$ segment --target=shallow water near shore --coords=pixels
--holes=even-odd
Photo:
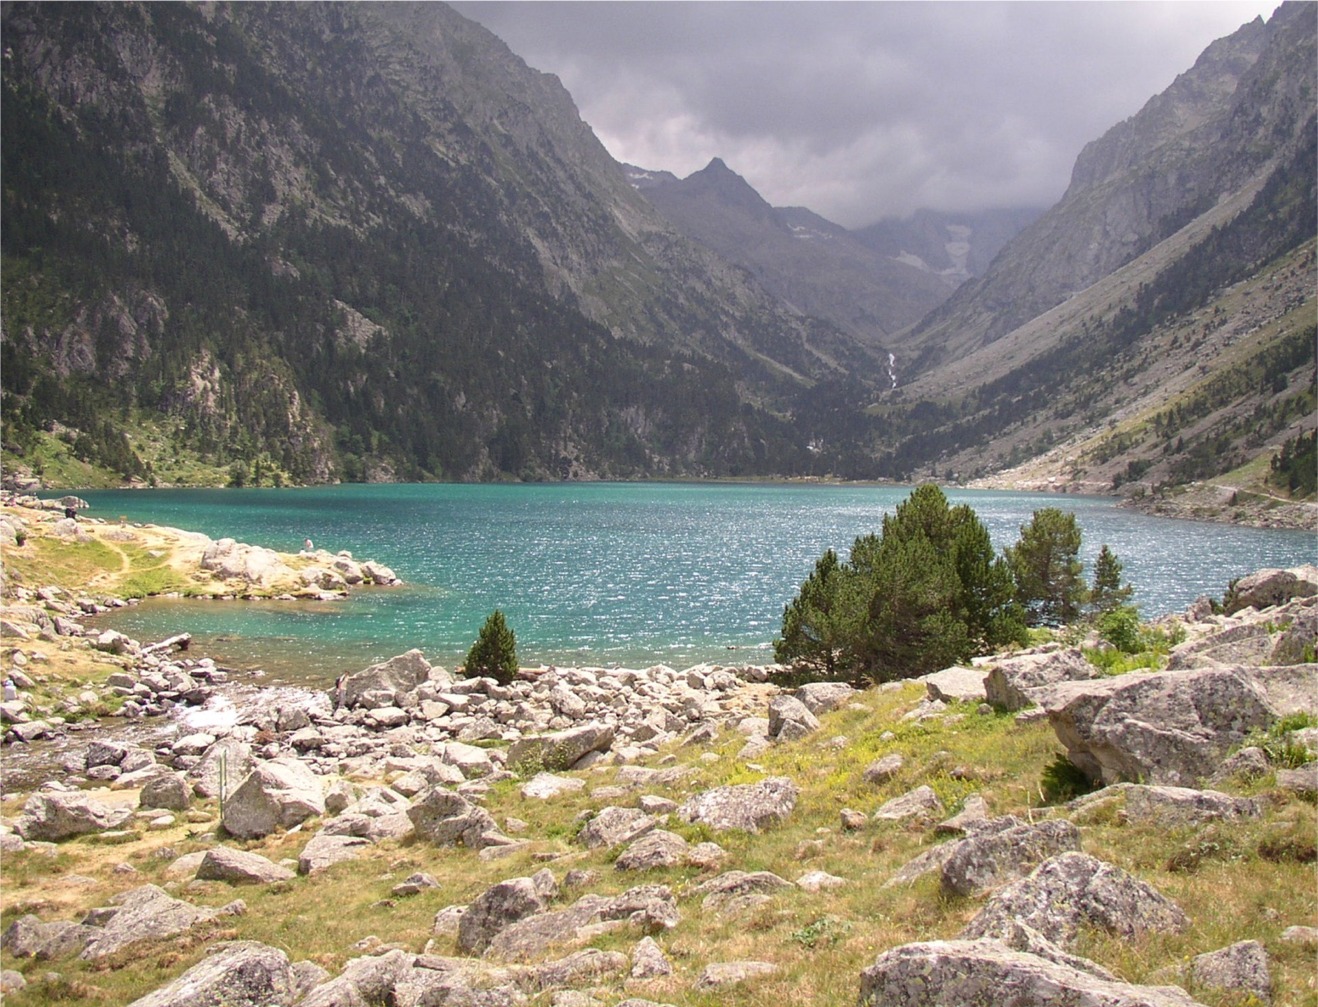
[[[235,667],[265,669],[271,680],[327,686],[336,676],[417,646],[434,664],[458,665],[488,613],[500,607],[516,633],[522,664],[629,666],[769,662],[784,608],[827,547],[845,556],[856,536],[880,530],[882,517],[910,494],[909,487],[734,484],[601,484],[528,485],[360,485],[298,489],[86,491],[91,516],[173,526],[295,553],[309,537],[317,547],[387,563],[407,583],[403,588],[358,590],[342,602],[224,602],[153,599],[97,621],[145,641],[188,630],[203,651]],[[1181,610],[1200,595],[1221,596],[1230,580],[1257,569],[1315,562],[1315,539],[1312,533],[1231,527],[1150,517],[1120,508],[1110,498],[952,490],[949,499],[973,506],[999,548],[1014,543],[1035,508],[1054,507],[1075,512],[1085,536],[1081,554],[1088,570],[1104,542],[1116,552],[1146,618]]]

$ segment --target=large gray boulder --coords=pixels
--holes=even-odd
[[[292,879],[295,875],[293,871],[258,854],[223,846],[218,846],[207,850],[195,874],[196,880],[215,880],[235,884],[265,884]]]
[[[176,936],[218,916],[222,910],[197,906],[174,898],[157,886],[148,884],[120,894],[109,900],[116,909],[105,923],[100,932],[82,952],[79,958],[91,960],[104,957],[140,941]]]
[[[1069,948],[1082,926],[1097,927],[1131,940],[1152,932],[1181,933],[1189,924],[1182,910],[1159,892],[1118,868],[1080,852],[1066,852],[1047,860],[1026,877],[999,889],[961,933],[966,938],[996,937],[1015,923],[1024,923],[1055,944]]]
[[[1061,853],[1080,850],[1080,832],[1070,821],[1054,820],[1033,824],[1024,824],[1000,831],[987,831],[960,841],[942,866],[941,883],[944,891],[952,895],[969,896],[985,892],[1020,877],[1047,858]]]
[[[923,785],[886,802],[874,813],[873,818],[878,821],[931,821],[945,814],[946,809],[932,788],[927,785]]]
[[[919,681],[924,681],[929,700],[948,702],[982,702],[986,700],[985,671],[981,668],[954,666],[919,677]]]
[[[294,576],[292,569],[285,564],[279,554],[268,548],[239,543],[229,537],[211,542],[205,549],[200,562],[201,569],[212,572],[226,580],[239,580],[258,587],[269,587],[278,582],[293,580]]]
[[[71,837],[121,827],[133,817],[132,807],[111,806],[84,792],[72,792],[34,793],[26,802],[22,813],[14,823],[15,830],[26,841],[57,841]]]
[[[299,992],[293,970],[285,953],[281,950],[253,941],[237,941],[221,946],[170,983],[132,1002],[131,1007],[284,1007],[294,1004]]]
[[[840,682],[816,682],[803,685],[796,689],[794,695],[812,714],[818,717],[837,709],[854,698],[858,694],[850,685]]]
[[[190,807],[193,793],[182,773],[164,771],[155,775],[144,784],[139,795],[139,807],[145,809],[162,809],[178,811],[185,811]]]
[[[348,835],[328,835],[322,832],[311,838],[298,856],[298,873],[305,876],[312,876],[321,872],[338,863],[359,858],[372,844],[369,839]]]
[[[1291,707],[1318,704],[1318,695],[1304,696],[1302,687],[1313,666],[1284,668],[1242,669],[1208,668],[1156,673],[1134,673],[1100,680],[1062,683],[1048,690],[1042,705],[1071,762],[1093,780],[1107,784],[1134,779],[1151,784],[1193,787],[1213,775],[1229,751],[1239,746],[1252,731],[1265,729]]]
[[[1190,978],[1195,986],[1234,991],[1245,991],[1252,994],[1266,1005],[1272,1000],[1272,979],[1268,954],[1262,944],[1256,940],[1240,941],[1222,949],[1196,956],[1190,963]]]
[[[39,960],[57,959],[79,953],[100,933],[99,929],[70,921],[44,922],[34,914],[26,914],[11,922],[0,937],[0,947],[16,958],[35,958]]]
[[[901,946],[880,954],[873,965],[861,972],[859,1007],[1000,1007],[1005,1003],[1022,1007],[1203,1007],[1177,987],[1144,987],[1113,981],[988,940],[927,941]]]
[[[232,836],[247,839],[264,837],[280,828],[286,829],[325,812],[324,791],[321,781],[305,763],[293,758],[281,757],[257,765],[224,802],[221,825]]]
[[[603,930],[626,927],[645,934],[653,934],[676,926],[680,918],[673,894],[666,886],[648,885],[630,889],[617,896],[584,895],[568,908],[530,914],[501,928],[491,938],[484,952],[485,957],[509,961],[528,961],[540,958],[553,947],[573,944],[593,937]]]
[[[199,762],[188,771],[188,776],[194,780],[193,788],[198,797],[211,798],[232,794],[238,785],[255,769],[258,760],[253,755],[251,746],[237,738],[225,737],[217,740],[204,751]]]
[[[460,919],[457,940],[458,948],[468,954],[479,954],[486,950],[499,932],[521,919],[546,911],[550,902],[558,893],[558,887],[549,871],[543,870],[531,877],[517,877],[500,882],[481,893],[467,908]]]
[[[331,697],[337,709],[400,707],[415,704],[417,689],[430,678],[432,667],[419,649],[413,649],[386,661],[346,675],[339,679],[331,693]]]
[[[506,845],[511,842],[499,829],[492,816],[486,810],[475,805],[459,794],[440,787],[431,787],[417,795],[406,813],[419,837],[441,846],[462,846],[476,851],[489,846]]]
[[[615,807],[610,806],[602,809],[582,826],[577,838],[587,849],[610,848],[630,842],[654,829],[659,820],[639,809]]]
[[[1318,595],[1318,567],[1307,565],[1286,570],[1271,568],[1256,571],[1236,581],[1228,593],[1225,607],[1228,615],[1246,608],[1264,609],[1284,604],[1292,599]]]
[[[769,705],[769,738],[785,742],[802,739],[819,730],[820,722],[805,704],[795,697],[785,694],[779,694],[772,699]]]
[[[716,788],[693,796],[678,809],[678,815],[684,822],[704,824],[717,831],[740,830],[757,833],[762,829],[786,820],[794,808],[799,791],[795,784],[787,777],[772,777],[754,784],[732,785]]]
[[[541,770],[560,771],[569,769],[579,760],[591,752],[607,752],[614,741],[615,731],[611,725],[598,722],[591,722],[550,734],[527,736],[514,742],[508,752],[507,765],[520,773],[529,769],[533,773]]]
[[[1231,796],[1217,791],[1175,787],[1134,785],[1124,787],[1126,818],[1132,822],[1151,822],[1167,827],[1198,825],[1217,820],[1234,820],[1258,818],[1263,814],[1262,802],[1257,799]]]
[[[1042,696],[1049,688],[1062,682],[1092,680],[1101,677],[1098,669],[1087,660],[1078,648],[1069,648],[1027,653],[996,659],[988,669],[984,682],[986,699],[992,706],[1009,711],[1021,710],[1040,702]]]

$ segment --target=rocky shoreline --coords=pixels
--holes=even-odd
[[[1074,647],[1057,643],[927,675],[915,696],[900,682],[861,692],[835,682],[780,689],[764,667],[526,668],[511,682],[457,677],[415,650],[342,677],[331,690],[265,689],[189,652],[186,636],[147,646],[117,634],[74,629],[82,603],[64,592],[25,587],[1,614],[15,695],[4,702],[6,764],[23,747],[62,737],[58,778],[15,794],[6,776],[0,850],[6,857],[54,855],[87,840],[103,845],[196,834],[195,851],[169,857],[165,885],[136,884],[128,861],[115,899],[74,918],[8,909],[0,947],[26,968],[6,970],[0,984],[17,994],[59,961],[122,962],[122,951],[231,928],[248,910],[243,898],[198,905],[187,894],[296,885],[304,893],[382,848],[405,863],[450,851],[498,877],[463,904],[440,905],[425,938],[405,947],[366,939],[336,972],[258,940],[228,939],[134,1007],[224,1004],[347,1007],[365,1002],[643,1007],[686,1002],[676,976],[697,996],[730,997],[782,974],[782,959],[705,959],[673,937],[705,918],[738,921],[798,898],[823,898],[859,881],[816,868],[793,880],[744,862],[750,838],[784,831],[797,816],[807,773],[768,776],[758,764],[798,745],[815,762],[856,742],[829,735],[830,725],[892,696],[902,713],[886,733],[895,745],[903,724],[950,731],[967,718],[1012,715],[1022,728],[1046,720],[1073,765],[1104,789],[1040,816],[993,810],[973,794],[949,808],[932,786],[901,786],[909,770],[897,748],[863,768],[866,787],[895,794],[871,811],[837,809],[837,835],[882,835],[885,828],[928,838],[921,852],[883,882],[904,889],[933,877],[940,892],[983,903],[952,939],[889,946],[853,979],[862,1004],[981,1004],[977,990],[1031,989],[1029,1003],[1113,1002],[1185,1006],[1205,1002],[1172,985],[1129,983],[1078,952],[1077,935],[1092,927],[1133,940],[1186,932],[1193,922],[1173,899],[1119,867],[1082,851],[1086,834],[1106,820],[1219,823],[1261,817],[1266,803],[1209,788],[1265,775],[1278,794],[1318,794],[1316,763],[1291,770],[1248,741],[1288,716],[1318,716],[1318,568],[1244,576],[1221,614],[1205,599],[1174,620],[1182,637],[1161,671],[1105,677]],[[1272,948],[1242,940],[1169,966],[1159,982],[1273,995],[1273,956],[1287,946],[1314,947],[1318,933],[1297,919]],[[117,662],[99,685],[36,703],[52,644]],[[587,800],[562,840],[552,840],[520,817],[493,815],[486,805],[511,788],[525,806]],[[113,702],[121,722],[161,726],[148,740],[113,739],[74,712]],[[753,782],[693,787],[722,748]],[[420,869],[394,885],[391,900],[415,898],[450,884]],[[616,892],[591,856],[604,856],[617,876],[643,882]],[[1318,751],[1318,727],[1298,729],[1285,742]],[[689,884],[644,883],[647,874],[689,871]],[[540,865],[530,873],[499,875],[500,863]]]

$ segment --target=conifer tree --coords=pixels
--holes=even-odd
[[[1134,591],[1130,584],[1121,584],[1122,564],[1108,546],[1104,543],[1095,562],[1093,579],[1089,597],[1089,611],[1096,617],[1113,612],[1127,603]]]
[[[490,677],[505,685],[511,682],[516,675],[518,669],[515,634],[507,625],[502,612],[496,609],[487,619],[480,631],[476,641],[468,653],[464,667],[465,674],[469,677]]]
[[[1086,592],[1082,577],[1082,565],[1077,558],[1081,543],[1081,533],[1074,514],[1050,507],[1036,510],[1029,524],[1021,526],[1021,536],[1016,545],[1005,550],[1015,580],[1017,601],[1025,608],[1030,625],[1058,626],[1073,622],[1078,617]]]

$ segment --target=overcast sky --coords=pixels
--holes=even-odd
[[[532,67],[559,76],[593,130],[617,160],[686,176],[719,156],[775,206],[805,206],[849,228],[925,207],[949,211],[1051,204],[1062,195],[1082,145],[1134,113],[1191,65],[1206,46],[1259,15],[1269,18],[1277,3],[1246,0],[1089,2],[585,2],[473,0],[451,5],[491,30]]]

